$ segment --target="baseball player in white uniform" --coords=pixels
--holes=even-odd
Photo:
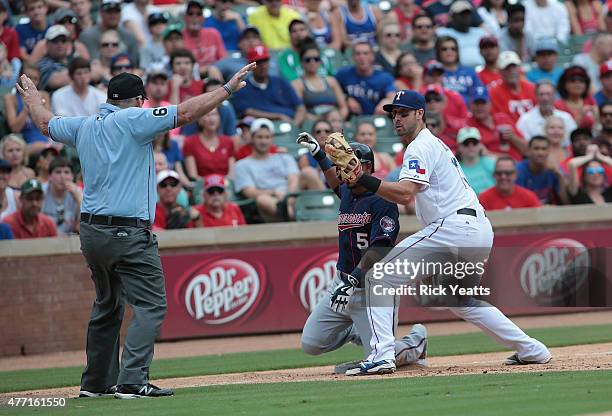
[[[389,201],[405,205],[415,196],[416,202],[416,214],[424,228],[400,242],[394,251],[380,262],[389,262],[400,253],[401,258],[417,262],[423,257],[416,257],[426,249],[464,250],[462,260],[473,262],[485,262],[493,244],[493,233],[491,224],[451,150],[425,127],[426,104],[423,96],[413,91],[404,90],[397,92],[392,103],[384,106],[384,110],[391,113],[396,132],[408,145],[405,152],[399,182],[385,182],[361,172],[356,182]],[[449,309],[459,317],[479,327],[501,345],[517,352],[505,361],[507,365],[548,363],[552,356],[545,345],[527,335],[498,309],[485,302],[470,298],[467,302]],[[394,310],[392,306],[377,306],[371,290],[368,290],[368,314],[372,334],[370,355],[357,368],[347,371],[345,375],[361,375],[393,373],[396,368],[394,357],[395,340],[392,326]],[[368,275],[368,284],[396,287],[410,282],[410,276],[390,274],[378,280]],[[354,290],[344,281],[334,289],[337,296],[332,296],[332,309],[346,305]]]

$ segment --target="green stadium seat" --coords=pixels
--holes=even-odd
[[[324,56],[328,58],[334,70],[334,72],[350,63],[347,59],[345,55],[338,51],[332,48],[327,48],[320,51]]]
[[[572,54],[574,55],[582,53],[582,51],[584,44],[593,36],[588,34],[586,35],[574,35],[570,37],[568,42],[568,46],[570,49]]]
[[[295,211],[296,221],[331,221],[337,218],[339,210],[340,202],[336,195],[330,190],[324,191],[305,191],[298,194],[295,203]]]

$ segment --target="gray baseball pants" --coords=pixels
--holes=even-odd
[[[302,349],[306,354],[317,355],[335,350],[350,342],[363,346],[364,358],[370,354],[370,348],[371,330],[367,314],[364,289],[357,289],[349,299],[349,305],[343,312],[339,313],[331,309],[331,290],[326,293],[312,311],[303,329],[301,340]],[[398,367],[416,362],[419,358],[426,346],[426,337],[423,325],[416,325],[411,332],[402,338],[396,339],[395,348],[396,353],[395,360]],[[397,328],[397,323],[398,305],[394,311],[393,323],[394,333]],[[335,278],[332,288],[338,284],[339,280]],[[399,306],[399,297],[396,301]]]
[[[88,224],[82,220],[80,231],[81,249],[91,271],[91,276],[95,286],[96,294],[87,331],[87,365],[82,375],[81,388],[90,391],[101,391],[116,384],[147,384],[149,379],[149,367],[153,359],[154,343],[167,309],[164,280],[156,237],[149,229],[142,227],[124,227]],[[120,365],[119,364],[119,334],[123,318],[125,301],[131,306],[134,314],[127,333]]]

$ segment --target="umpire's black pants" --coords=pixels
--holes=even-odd
[[[147,384],[149,368],[153,357],[154,341],[157,336],[167,308],[164,282],[156,237],[147,227],[124,227],[89,224],[81,220],[80,229],[81,249],[91,270],[96,292],[87,333],[87,365],[82,375],[81,388],[91,391],[101,391],[116,384]],[[134,315],[127,332],[121,363],[119,368],[119,334],[124,312],[124,304],[126,300],[133,310]]]

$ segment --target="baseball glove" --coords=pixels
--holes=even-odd
[[[344,137],[342,133],[336,132],[329,135],[325,142],[325,151],[336,167],[336,172],[340,180],[344,182],[351,183],[356,182],[360,175],[362,170],[361,163]]]

